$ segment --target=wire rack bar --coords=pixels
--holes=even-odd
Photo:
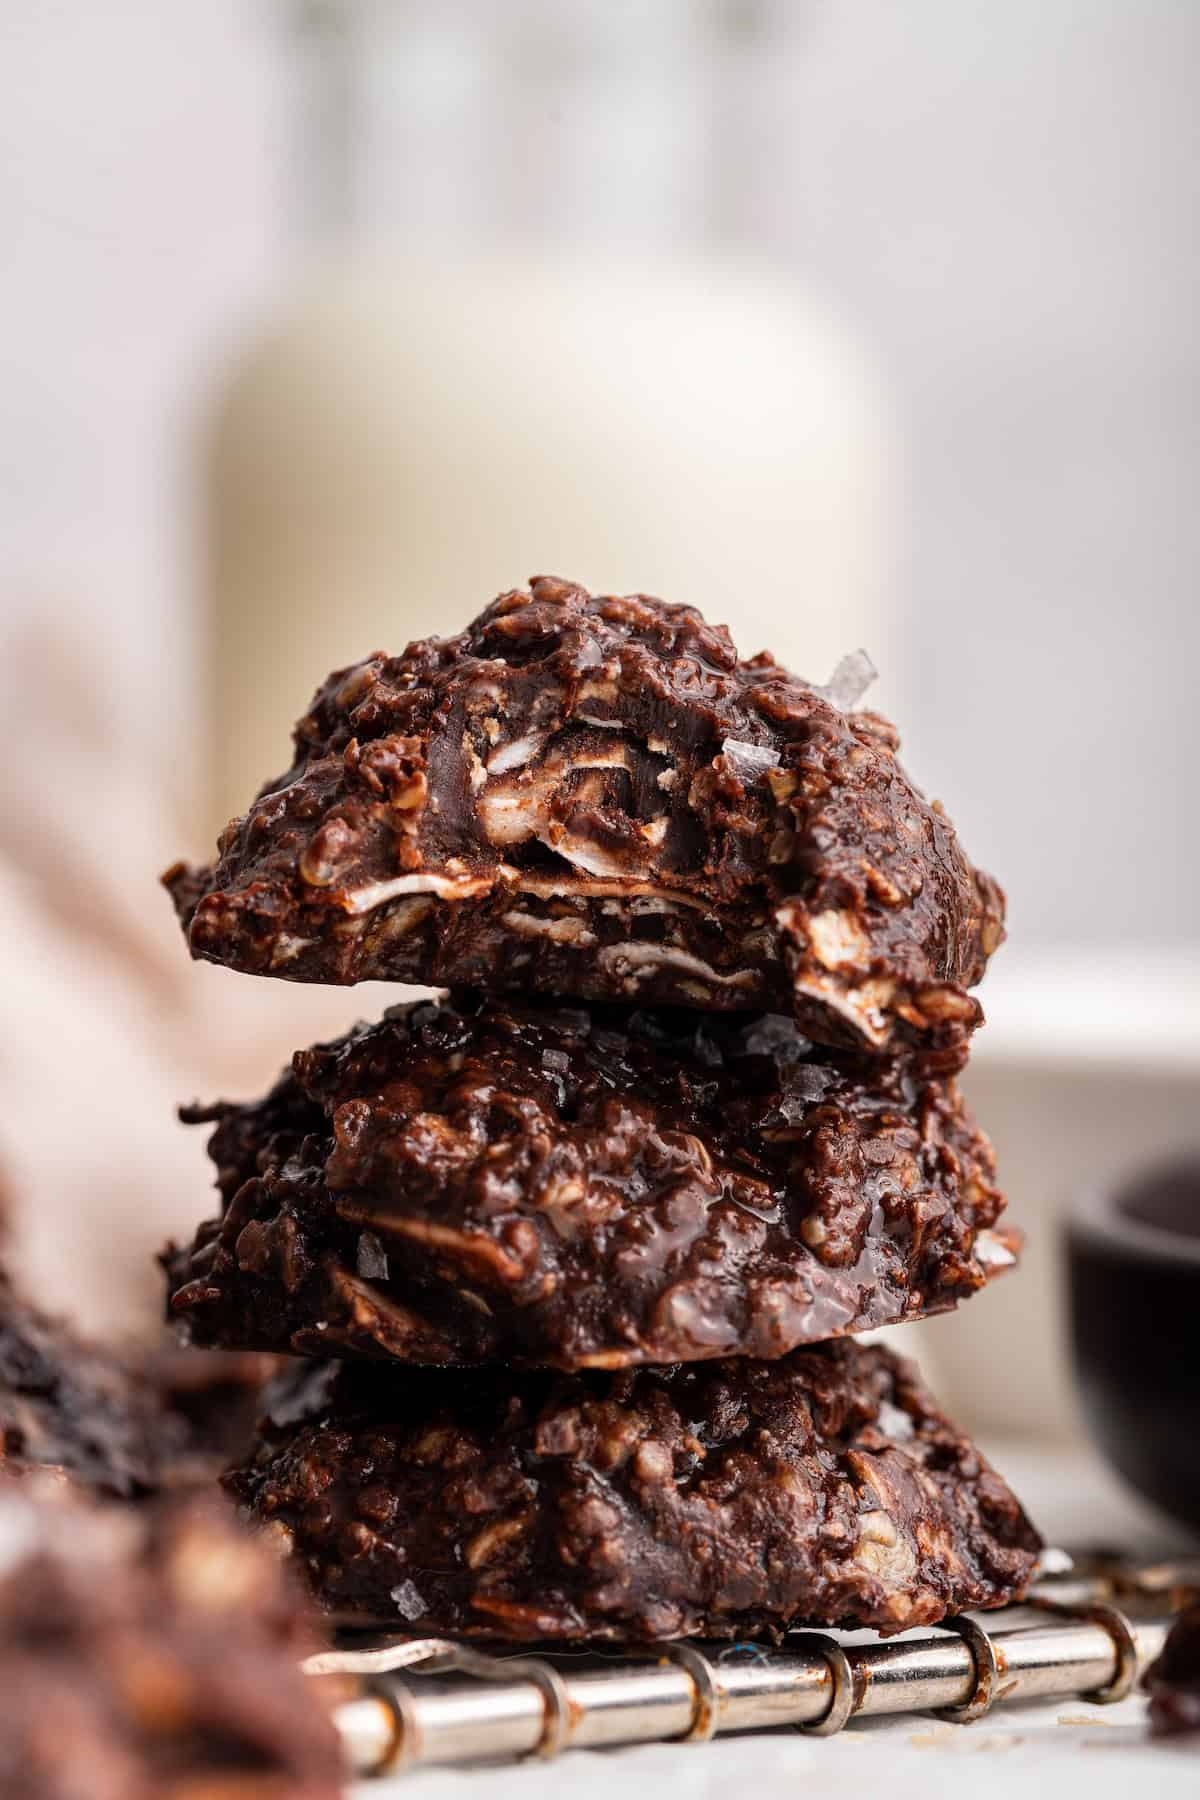
[[[1200,1576],[1194,1566],[1171,1587],[1157,1568],[1152,1575],[1110,1562],[1099,1572],[1040,1582],[1029,1604],[978,1617],[964,1617],[902,1640],[811,1631],[790,1633],[782,1647],[680,1643],[645,1652],[490,1656],[450,1639],[393,1639],[373,1647],[336,1650],[309,1660],[309,1672],[356,1676],[360,1691],[337,1710],[349,1769],[356,1775],[382,1774],[423,1765],[466,1765],[665,1740],[703,1742],[717,1734],[791,1727],[827,1736],[857,1718],[926,1711],[967,1724],[999,1705],[1078,1695],[1100,1704],[1124,1698],[1162,1646],[1175,1606]],[[1153,1608],[1147,1616],[1131,1616],[1126,1607]]]

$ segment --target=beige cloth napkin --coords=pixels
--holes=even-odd
[[[174,1109],[189,1098],[251,1095],[271,1080],[293,1049],[332,1034],[404,995],[404,989],[321,990],[244,977],[190,962],[157,873],[179,853],[207,854],[209,846],[190,842],[166,791],[168,777],[203,783],[205,758],[192,742],[145,744],[94,665],[91,646],[36,626],[10,641],[0,662],[0,705],[9,750],[0,761],[0,1157],[11,1230],[9,1255],[43,1303],[70,1311],[86,1329],[104,1335],[145,1335],[158,1329],[163,1290],[154,1257],[168,1235],[187,1236],[214,1207],[203,1131],[180,1126]]]

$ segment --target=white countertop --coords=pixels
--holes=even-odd
[[[358,1785],[353,1800],[388,1800],[406,1793],[413,1800],[581,1800],[608,1800],[619,1789],[626,1800],[670,1792],[671,1800],[721,1800],[754,1792],[755,1800],[843,1800],[852,1793],[864,1800],[936,1800],[952,1783],[973,1800],[1029,1800],[1029,1796],[1087,1794],[1089,1800],[1129,1800],[1143,1782],[1157,1800],[1195,1800],[1200,1790],[1200,1746],[1147,1741],[1143,1702],[1133,1699],[1105,1708],[1072,1701],[1043,1703],[1009,1713],[995,1712],[975,1726],[961,1727],[919,1717],[864,1722],[826,1740],[784,1731],[728,1738],[698,1746],[664,1744],[603,1752],[572,1752],[557,1763],[535,1763],[475,1771],[431,1771],[391,1781]]]
[[[995,957],[978,992],[985,1011],[986,1025],[972,1042],[972,1056],[982,1063],[1018,1063],[1031,1069],[1048,1065],[1078,1069],[1118,1068],[1123,1072],[1187,1071],[1200,1077],[1200,944],[1146,947],[1128,943],[1073,949],[1062,946],[1038,949],[1008,942]]]

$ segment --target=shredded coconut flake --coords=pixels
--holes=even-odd
[[[600,948],[597,959],[603,968],[612,967],[629,982],[638,980],[658,968],[674,968],[718,986],[743,986],[754,983],[753,971],[741,970],[726,974],[720,973],[710,963],[688,952],[665,945],[636,941],[609,945]]]
[[[548,832],[536,831],[532,834],[576,867],[593,876],[620,878],[628,873],[641,874],[640,870],[628,870],[621,858],[608,852],[601,846],[566,833],[553,841]]]
[[[578,722],[587,724],[597,728],[621,732],[624,728],[622,721],[618,719],[603,717],[579,711],[573,714],[570,722]]]
[[[414,872],[386,881],[365,884],[356,890],[347,890],[341,902],[347,912],[356,915],[368,913],[402,895],[434,894],[443,899],[454,900],[470,897],[486,889],[491,883],[491,877],[484,877],[456,880],[429,872]]]
[[[534,733],[528,734],[494,750],[488,756],[486,768],[488,776],[497,776],[524,765],[534,757],[545,743],[545,733]]]

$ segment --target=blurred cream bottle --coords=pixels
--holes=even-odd
[[[215,729],[211,826],[217,827],[288,761],[288,731],[324,673],[379,648],[397,654],[413,636],[455,631],[497,592],[546,571],[604,591],[644,591],[692,604],[729,625],[743,654],[769,647],[800,674],[823,682],[842,653],[864,645],[886,677],[871,699],[891,706],[897,688],[890,586],[893,462],[880,386],[850,332],[797,282],[728,247],[738,154],[720,121],[752,101],[740,44],[724,35],[712,7],[671,0],[653,8],[378,4],[305,6],[302,10],[299,179],[308,247],[290,297],[241,358],[219,407],[210,446],[207,562]]]

